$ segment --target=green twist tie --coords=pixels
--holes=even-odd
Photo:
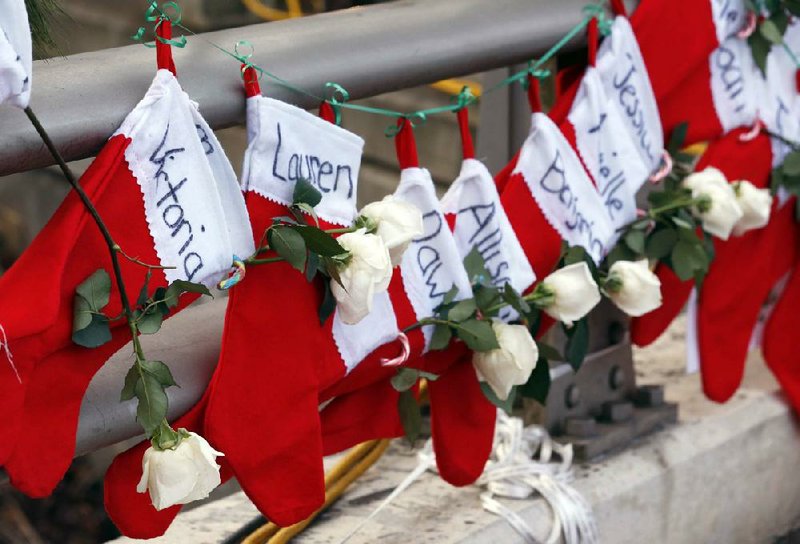
[[[179,48],[184,48],[187,42],[185,35],[174,39],[167,39],[163,38],[157,34],[157,30],[164,20],[169,20],[172,24],[181,28],[185,28],[180,23],[182,19],[182,11],[177,2],[171,1],[164,4],[160,8],[155,0],[151,1],[145,13],[145,21],[156,23],[153,29],[156,39],[162,43]],[[150,44],[143,41],[146,31],[144,27],[139,27],[136,33],[130,38],[135,41],[141,41],[143,45],[149,48],[154,48],[156,43]],[[171,16],[166,12],[171,9],[175,13]]]

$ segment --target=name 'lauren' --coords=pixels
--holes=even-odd
[[[341,184],[343,190],[347,191],[347,198],[352,198],[354,189],[354,184],[351,166],[344,164],[334,164],[317,156],[309,154],[290,153],[283,149],[283,142],[280,123],[276,123],[277,143],[273,158],[272,173],[274,177],[283,181],[290,181],[294,182],[301,178],[313,183],[322,193],[339,192]]]

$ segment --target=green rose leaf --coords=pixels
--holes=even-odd
[[[96,348],[110,341],[112,337],[107,316],[99,314],[91,314],[91,319],[88,325],[81,329],[73,332],[72,337],[72,341],[76,344],[88,348]]]
[[[136,395],[136,386],[140,378],[138,367],[135,363],[128,371],[124,380],[124,385],[120,397],[120,402],[121,402],[133,399]]]
[[[549,344],[540,341],[536,341],[539,352],[539,357],[547,360],[558,361],[564,361],[564,358],[560,352],[556,348]]]
[[[551,383],[550,371],[547,357],[540,357],[528,381],[523,385],[518,388],[518,392],[524,397],[536,400],[536,401],[545,406]],[[541,345],[540,347],[540,355],[541,353]]]
[[[206,286],[202,284],[183,280],[174,280],[163,293],[163,299],[159,299],[159,290],[157,290],[154,298],[157,300],[163,300],[167,307],[171,308],[175,307],[178,303],[180,295],[184,293],[192,293],[214,297]]]
[[[530,312],[531,308],[527,301],[524,300],[513,288],[509,283],[506,283],[502,292],[502,297],[504,301],[520,314],[524,315]]]
[[[645,233],[640,230],[631,230],[624,238],[626,245],[636,254],[641,255],[645,253]]]
[[[348,253],[338,242],[333,236],[314,226],[294,226],[290,228],[300,235],[309,251],[316,253],[324,257],[332,257]]]
[[[320,325],[324,325],[327,320],[334,312],[336,308],[336,300],[331,289],[330,282],[326,280],[324,283],[324,294],[323,299],[318,310],[318,314]]]
[[[800,151],[793,151],[787,155],[783,162],[782,169],[783,174],[792,177],[800,176]]]
[[[567,360],[576,372],[579,370],[588,352],[589,344],[589,330],[587,317],[575,322],[571,328],[565,328],[567,336],[567,341],[565,349],[565,356]]]
[[[151,308],[144,314],[139,317],[137,321],[137,329],[143,334],[154,334],[160,330],[164,315],[159,308],[155,306]]]
[[[486,264],[484,259],[477,247],[473,247],[473,248],[464,259],[464,266],[470,280],[473,284],[486,282],[490,281],[491,277],[486,267]]]
[[[304,178],[300,178],[296,182],[293,193],[293,205],[298,206],[301,204],[307,204],[313,208],[321,202],[322,194],[314,185]]]
[[[759,33],[769,42],[777,45],[783,43],[783,35],[776,23],[769,19],[765,19],[759,26]]]
[[[144,429],[148,436],[152,435],[166,416],[168,405],[168,399],[162,384],[154,374],[145,371],[135,385],[135,392],[136,396],[139,400],[137,408],[137,419]]]
[[[456,328],[456,333],[459,338],[466,343],[470,350],[481,352],[489,351],[500,348],[495,334],[489,322],[475,319],[472,319],[459,323]]]
[[[400,393],[398,400],[398,410],[405,435],[408,441],[413,445],[419,437],[422,419],[419,405],[412,391],[408,390]]]
[[[280,226],[269,229],[268,242],[270,246],[276,253],[293,267],[301,273],[305,273],[306,253],[306,244],[302,235],[294,229],[297,227],[289,227]]]
[[[452,337],[452,331],[448,325],[439,324],[435,326],[432,336],[429,349],[433,351],[443,350],[448,346]]]
[[[462,322],[473,316],[477,310],[477,306],[474,299],[465,299],[455,304],[448,312],[448,320],[456,322]]]
[[[480,382],[481,389],[485,397],[495,406],[503,410],[510,415],[512,411],[515,398],[516,398],[517,387],[513,387],[506,400],[501,400],[486,382]]]
[[[160,361],[142,361],[140,365],[143,371],[155,377],[164,388],[177,385],[168,366],[164,363]]]
[[[649,259],[660,260],[665,258],[670,255],[678,239],[677,233],[672,228],[664,228],[653,233],[647,238],[645,246],[645,254]]]
[[[111,287],[111,279],[108,273],[103,269],[98,269],[76,288],[76,294],[85,299],[92,311],[98,312],[102,309],[109,303]]]
[[[400,368],[395,376],[391,380],[391,384],[396,391],[402,392],[407,391],[413,387],[417,382],[419,378],[419,373],[417,370],[409,368]]]

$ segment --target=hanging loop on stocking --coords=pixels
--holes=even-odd
[[[394,137],[395,139],[396,152],[399,165],[402,170],[419,167],[419,163],[416,144],[413,130],[414,125],[410,118],[403,117],[398,119],[397,124],[398,129]]]
[[[394,358],[381,358],[381,365],[385,367],[395,367],[403,365],[408,361],[411,352],[410,347],[410,343],[408,337],[404,332],[400,332],[397,339],[401,345],[401,354]]]
[[[737,37],[744,40],[749,38],[753,33],[757,27],[758,22],[758,18],[756,14],[752,12],[748,12],[746,25],[737,33]]]
[[[246,274],[246,269],[245,264],[242,259],[234,255],[232,265],[233,270],[227,278],[219,282],[217,286],[219,290],[228,290],[236,285],[243,280]]]
[[[748,132],[744,133],[739,136],[739,140],[743,142],[749,142],[755,139],[760,135],[764,128],[764,122],[757,118],[752,128]]]
[[[245,40],[241,40],[235,44],[234,49],[236,58],[242,63],[241,68],[241,74],[243,79],[246,97],[249,98],[261,95],[260,79],[263,74],[252,64],[250,60],[254,53],[254,46],[249,42]],[[240,47],[249,47],[249,51],[246,55],[240,51]]]
[[[623,0],[611,0],[610,4],[613,14],[617,16],[621,16],[627,18],[628,16],[627,10],[624,4]]]
[[[669,153],[665,149],[662,153],[662,159],[661,166],[658,171],[657,171],[650,176],[649,181],[654,184],[660,183],[662,181],[672,172],[673,166],[673,161]]]
[[[327,82],[324,87],[331,90],[330,97],[323,102],[328,105],[334,114],[334,121],[337,126],[341,126],[341,111],[342,107],[350,98],[348,91],[342,86],[334,82]],[[322,114],[322,105],[319,110]]]
[[[532,113],[543,113],[543,105],[541,97],[541,86],[540,79],[531,73],[529,73],[526,82],[528,102]]]
[[[177,76],[176,69],[172,55],[172,51],[170,43],[172,40],[172,22],[167,18],[162,18],[156,26],[156,47],[157,63],[158,69],[164,69],[168,70]]]
[[[587,39],[588,41],[588,62],[590,66],[596,66],[597,54],[599,43],[599,24],[597,18],[592,18],[589,22],[587,31],[588,35]]]
[[[469,86],[464,86],[461,92],[456,98],[459,108],[456,112],[459,128],[462,146],[462,153],[463,159],[475,159],[475,154],[473,140],[469,124],[469,118],[468,105],[474,101],[474,97],[471,92]]]
[[[159,45],[166,46],[173,46],[181,48],[185,47],[186,43],[185,35],[175,39],[172,38],[171,25],[180,25],[181,17],[181,9],[176,2],[166,2],[163,7],[159,7],[156,1],[152,0],[145,14],[145,21],[157,23],[154,25],[155,41],[152,45],[144,41],[144,36],[146,32],[145,27],[139,27],[136,34],[130,37],[132,40],[139,41],[145,46],[149,48],[158,48]],[[162,29],[166,22],[170,28]]]

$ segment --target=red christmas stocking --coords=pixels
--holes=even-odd
[[[674,90],[659,103],[665,133],[670,134],[678,124],[685,122],[689,123],[685,145],[716,138],[738,127],[753,126],[758,117],[759,90],[757,69],[754,64],[749,46],[745,40],[735,37],[726,40],[708,58],[708,62],[702,64]]]
[[[740,139],[749,129],[737,129],[709,145],[696,167],[697,172],[711,166],[721,170],[730,181],[747,180],[761,187],[765,187],[770,171],[771,153],[769,139],[763,134],[751,141],[744,141]],[[639,346],[646,346],[658,339],[679,314],[688,300],[694,285],[693,281],[681,281],[667,265],[659,264],[656,268],[656,273],[662,283],[663,305],[648,314],[633,319],[631,323],[632,342]],[[715,257],[703,287],[704,291],[710,289],[714,296],[722,296],[712,284],[712,279],[728,276],[735,279],[747,267],[745,263],[729,261],[735,255],[740,255],[743,247],[752,252],[760,251],[758,242],[759,238],[785,235],[785,226],[773,218],[767,227],[746,233],[742,236],[733,236],[727,241],[715,240]],[[764,231],[775,231],[776,234],[765,235]],[[716,279],[715,281],[727,284],[728,280]],[[765,249],[767,255],[771,255],[771,249]],[[756,258],[747,262],[757,263]],[[770,287],[773,280],[766,280]]]
[[[179,278],[212,285],[229,269],[232,255],[252,251],[252,240],[244,206],[234,173],[214,136],[171,72],[162,69],[145,97],[100,154],[81,181],[115,240],[127,253],[149,263],[174,266],[174,270],[154,271],[150,290]],[[0,314],[18,376],[5,374],[0,379],[2,404],[6,414],[1,444],[14,444],[14,451],[4,464],[14,486],[32,496],[48,495],[67,469],[72,458],[80,404],[88,382],[108,357],[129,340],[124,323],[114,323],[112,340],[96,350],[79,347],[71,341],[74,288],[100,267],[111,270],[107,248],[99,231],[75,195],[70,195],[50,222],[11,270],[0,279]],[[144,282],[145,268],[123,259],[120,267],[131,297]],[[105,313],[115,315],[121,311],[115,284]],[[35,291],[44,304],[34,308],[22,299]],[[14,440],[15,427],[29,429],[24,440]],[[193,297],[183,297],[180,308],[189,303]]]
[[[638,40],[644,60],[648,68],[655,95],[659,102],[674,89],[701,64],[718,45],[740,31],[749,22],[743,0],[734,0],[727,2],[716,0],[643,0],[631,16],[631,24]],[[675,59],[681,59],[676,64]]]
[[[699,72],[704,75],[690,88],[691,96],[678,90],[667,98],[665,106],[665,123],[679,123],[680,102],[685,104],[691,131],[693,125],[701,128],[695,130],[693,138],[714,134],[711,130],[719,126],[720,133],[736,123],[747,121],[753,110],[757,109],[759,117],[771,132],[796,140],[800,135],[800,126],[786,105],[792,103],[795,91],[793,74],[797,71],[784,49],[775,47],[768,57],[767,82],[753,65],[748,53],[733,39],[711,55],[708,66]],[[747,169],[731,179],[749,179],[748,174],[760,180],[766,175],[762,169],[764,153],[770,154],[772,166],[780,165],[789,149],[778,139],[771,140],[771,150],[764,151],[764,142],[749,144],[737,141],[746,134],[744,130],[736,130],[709,148],[698,166],[698,170],[710,165],[723,169],[730,168],[734,175],[740,167]],[[679,313],[691,293],[693,282],[681,282],[667,266],[660,265],[656,271],[662,281],[663,305],[653,312],[632,321],[632,339],[636,345],[645,346],[657,339]],[[793,236],[783,220],[772,219],[766,229],[776,232],[770,235],[784,239]],[[754,157],[751,165],[737,165],[736,152]],[[795,36],[797,25],[791,25],[786,37]],[[739,73],[744,75],[743,85],[737,94],[739,79]],[[779,193],[780,204],[785,206],[785,197]],[[703,108],[692,106],[693,101],[704,104]],[[727,83],[734,92],[726,94]],[[730,62],[733,68],[723,68]],[[778,270],[786,268],[777,263]],[[748,65],[752,71],[747,74]],[[757,101],[755,109],[752,101]]]
[[[704,390],[708,398],[723,403],[734,394],[741,382],[750,342],[762,306],[776,282],[789,271],[795,260],[795,250],[797,243],[792,206],[782,206],[775,201],[768,226],[733,237],[726,242],[715,240],[715,257],[710,270],[698,293],[696,314],[697,324],[698,352]],[[717,145],[715,161],[731,181],[746,179],[759,187],[767,187],[771,170],[771,152],[769,139],[764,134],[748,144],[735,139],[726,146]]]
[[[123,535],[130,538],[147,539],[163,535],[183,506],[177,505],[158,512],[153,506],[149,493],[140,493],[135,489],[142,475],[142,458],[150,444],[150,440],[146,440],[116,456],[106,473],[104,480],[104,503],[107,514]],[[172,423],[174,429],[184,428],[189,431],[204,435],[203,420],[211,387],[209,387],[200,401],[185,414]],[[224,456],[217,459],[221,467],[221,479],[223,484],[233,476]]]

